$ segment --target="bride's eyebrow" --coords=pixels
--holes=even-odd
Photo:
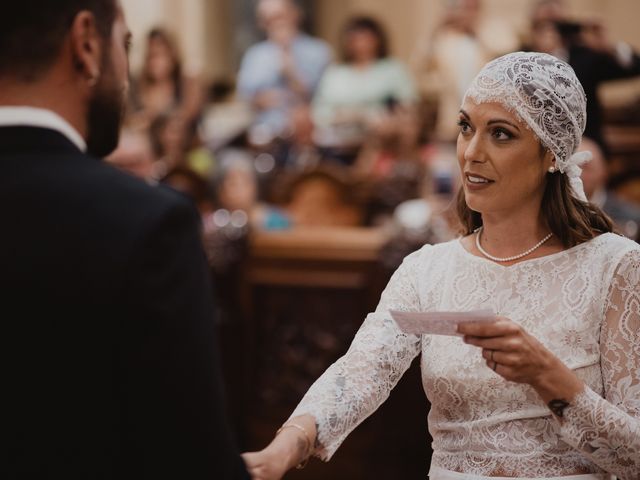
[[[519,132],[521,131],[520,127],[516,124],[508,120],[500,118],[495,118],[497,119],[492,119],[487,122],[487,125],[490,125],[498,123],[502,123],[510,126],[514,128]],[[459,112],[462,116],[464,116],[466,120],[470,120],[470,116],[469,115],[464,109],[460,109]]]
[[[487,125],[490,125],[498,123],[503,123],[509,125],[514,128],[518,131],[520,131],[520,128],[514,123],[510,121],[503,119],[498,119],[500,118],[496,119],[488,120]]]

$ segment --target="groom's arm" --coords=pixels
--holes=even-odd
[[[158,477],[224,479],[249,478],[244,465],[231,439],[224,412],[214,320],[214,309],[208,268],[202,251],[198,216],[186,203],[176,203],[166,210],[140,243],[128,280],[128,294],[131,307],[127,325],[123,325],[124,343],[123,353],[125,413],[125,428],[128,462],[137,466],[144,478]]]

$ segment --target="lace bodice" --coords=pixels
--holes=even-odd
[[[433,439],[432,465],[449,470],[479,475],[544,477],[586,473],[611,473],[623,480],[639,479],[640,473],[640,249],[635,243],[613,234],[606,234],[568,250],[506,267],[468,253],[458,240],[426,247],[408,256],[390,281],[375,312],[368,315],[347,353],[329,368],[312,386],[292,415],[311,414],[317,419],[319,447],[314,454],[327,461],[349,433],[384,401],[417,354],[422,353],[421,365],[424,389],[430,401],[429,426]],[[553,416],[531,386],[506,381],[486,366],[479,348],[463,343],[460,337],[403,334],[389,315],[388,309],[411,311],[464,311],[488,308],[522,325],[577,374],[588,386],[567,408],[562,422]]]

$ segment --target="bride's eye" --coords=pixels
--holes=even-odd
[[[503,128],[495,128],[492,133],[493,137],[497,140],[503,141],[512,139],[513,138],[513,134],[507,130]]]
[[[462,119],[460,119],[457,123],[460,128],[461,133],[463,133],[463,134],[467,133],[471,130],[471,126],[470,125],[466,120]]]

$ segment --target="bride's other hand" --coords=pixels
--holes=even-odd
[[[529,384],[534,388],[546,403],[556,399],[571,399],[583,390],[584,384],[565,364],[533,336],[528,333],[522,326],[505,317],[498,317],[494,323],[468,323],[459,325],[458,332],[464,335],[465,343],[482,348],[482,355],[486,362],[488,367],[493,369],[497,374],[510,381]]]

